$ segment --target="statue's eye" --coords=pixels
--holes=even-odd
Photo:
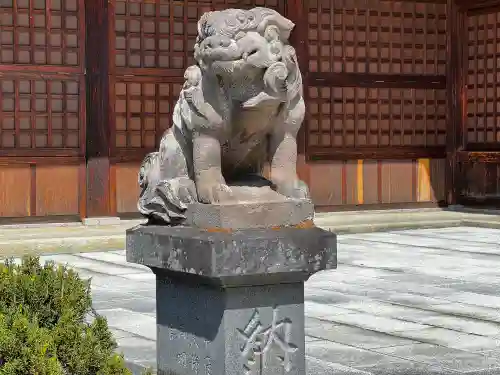
[[[204,32],[205,36],[208,37],[213,35],[215,30],[214,30],[213,26],[209,25],[206,25]]]

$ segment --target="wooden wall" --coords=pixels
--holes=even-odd
[[[275,8],[296,22],[292,41],[298,52],[305,81],[308,115],[302,136],[299,174],[309,183],[314,201],[320,210],[333,210],[358,207],[363,208],[420,204],[435,205],[445,200],[446,117],[447,113],[446,78],[446,2],[382,1],[377,0],[289,1],[239,1],[238,6],[267,6]],[[115,129],[111,132],[116,136],[112,157],[116,161],[112,170],[116,184],[116,211],[121,214],[135,209],[137,189],[136,174],[140,160],[146,153],[155,149],[164,130],[171,125],[171,112],[181,85],[184,68],[191,63],[197,20],[204,11],[234,6],[234,1],[190,1],[164,2],[158,9],[154,2],[118,1],[114,3],[115,20],[111,40],[115,41],[114,111]],[[133,31],[132,18],[138,22]]]
[[[454,165],[456,172],[455,184],[456,188],[454,199],[459,203],[471,205],[481,204],[498,207],[500,203],[500,89],[498,82],[500,77],[500,60],[498,56],[500,49],[500,1],[480,1],[471,3],[460,0],[455,4],[457,21],[461,26],[452,37],[458,41],[453,46],[458,57],[457,66],[459,73],[456,81],[450,83],[457,87],[457,97],[463,98],[457,106],[453,125],[456,130],[455,142],[456,146],[456,159]]]
[[[85,50],[84,41],[85,29],[83,0],[65,0],[39,1],[41,0],[0,1],[0,218],[60,216],[78,216],[81,209],[85,183],[84,153],[85,149],[85,96],[84,63]]]
[[[445,161],[441,159],[422,158],[415,160],[365,160],[361,159],[355,160],[314,163],[308,167],[308,172],[301,174],[308,179],[314,201],[320,211],[327,211],[343,209],[352,209],[355,205],[362,209],[397,207],[407,207],[420,204],[428,205],[434,202],[444,201],[445,197],[444,177],[445,173]]]
[[[297,23],[291,40],[297,50],[303,72],[308,113],[300,139],[299,174],[309,183],[314,200],[320,210],[418,205],[436,205],[450,199],[447,194],[454,182],[474,174],[464,172],[465,164],[459,164],[460,151],[450,129],[458,115],[458,97],[447,81],[457,85],[458,70],[453,74],[449,61],[456,49],[451,48],[447,32],[451,0],[341,0],[50,0],[18,0],[0,3],[0,125],[0,203],[5,201],[0,217],[49,215],[112,216],[136,212],[138,166],[144,156],[158,147],[161,135],[171,124],[172,110],[182,85],[184,69],[191,63],[197,20],[207,10],[234,7],[266,6],[276,9]],[[486,167],[492,177],[496,168]]]
[[[437,204],[445,200],[445,167],[447,122],[446,61],[446,2],[439,1],[314,0],[305,2],[307,13],[307,72],[306,85],[308,104],[308,116],[306,126],[305,153],[309,171],[309,181],[315,203],[326,210],[357,206],[361,208],[426,204]]]

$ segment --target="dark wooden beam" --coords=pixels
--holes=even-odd
[[[466,10],[465,11],[468,16],[475,16],[479,15],[486,14],[496,13],[500,11],[500,4],[495,4],[495,5],[479,8],[474,8]]]
[[[87,45],[86,66],[87,100],[86,156],[87,166],[86,217],[108,216],[115,215],[111,212],[110,197],[110,142],[111,136],[110,132],[109,109],[109,49],[110,37],[109,39],[110,2],[106,0],[85,0],[87,35],[86,41]]]
[[[146,80],[157,82],[163,81],[166,82],[174,82],[183,83],[184,79],[183,77],[185,69],[177,69],[143,68],[115,68],[114,72],[117,76],[121,76],[129,80],[134,80],[135,77],[140,77]]]
[[[31,157],[27,156],[0,156],[0,166],[17,165],[81,165],[85,160],[81,157],[62,156],[57,157],[49,156],[39,156],[41,155]]]
[[[442,75],[429,75],[407,74],[388,74],[344,73],[310,73],[308,82],[312,86],[325,86],[348,87],[381,88],[413,88],[436,89],[446,89],[446,76]]]
[[[111,156],[110,160],[112,164],[119,163],[142,162],[147,154],[153,152],[158,150],[154,148],[128,149],[124,148],[119,148],[121,149],[115,148]]]
[[[309,59],[308,55],[307,38],[308,40],[307,7],[305,0],[286,0],[286,15],[291,21],[295,23],[295,27],[292,33],[290,41],[296,51],[300,68],[303,76],[304,92],[304,98],[307,103],[308,71]],[[299,132],[297,141],[298,147],[298,153],[303,155],[306,151],[307,118],[305,121]]]
[[[500,197],[470,197],[460,196],[458,203],[465,206],[481,208],[486,208],[491,209],[495,208],[500,207]]]
[[[445,175],[445,180],[447,203],[451,205],[457,204],[457,200],[460,193],[460,175],[459,162],[457,154],[458,150],[463,148],[463,129],[465,122],[466,111],[465,106],[466,98],[464,76],[464,64],[467,58],[465,47],[467,44],[468,34],[466,28],[466,14],[457,5],[454,0],[448,0],[447,9],[447,31],[448,35],[447,42],[447,78],[448,82],[447,93],[448,108],[447,121],[447,161]]]
[[[462,163],[478,162],[483,163],[487,163],[500,164],[500,151],[459,151],[457,154],[458,161]]]
[[[454,0],[455,6],[457,6],[459,11],[473,12],[479,12],[485,9],[499,7],[500,5],[500,0],[476,0],[472,1],[468,0]]]
[[[0,149],[0,157],[13,157],[11,158],[20,157],[62,157],[76,157],[80,156],[80,150],[76,149],[59,148],[49,149],[36,149],[32,148],[20,149],[22,148],[14,149],[6,149]]]
[[[443,147],[429,147],[393,146],[391,147],[359,147],[350,149],[346,148],[330,148],[308,147],[308,161],[314,162],[315,161],[352,160],[360,159],[369,160],[396,160],[407,159],[430,158],[446,158],[446,149]]]
[[[446,4],[447,0],[402,0],[405,2],[417,2],[422,3],[439,4]],[[393,1],[395,0],[391,0]]]
[[[81,73],[82,69],[81,67],[61,66],[39,65],[4,64],[0,64],[0,76],[3,76],[5,72],[16,72],[25,73],[25,76],[38,77],[42,77],[46,74],[56,75],[59,80],[62,74],[76,74]],[[74,76],[69,76],[68,79],[74,79]]]
[[[487,143],[483,143],[479,142],[480,143],[469,143],[460,151],[469,152],[500,152],[500,143],[496,142]]]

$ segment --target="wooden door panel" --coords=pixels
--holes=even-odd
[[[85,0],[61,0],[57,1],[4,1],[0,6],[0,184],[0,217],[20,217],[62,215],[77,215],[80,207],[79,200],[83,180],[77,171],[85,153],[86,115],[85,58]]]
[[[37,166],[35,175],[36,181],[36,216],[50,216],[54,215],[75,216],[79,213],[79,169],[79,165],[65,165],[61,166]]]
[[[500,61],[497,56],[500,51],[500,11],[495,8],[487,7],[483,2],[480,9],[473,10],[461,9],[465,15],[466,29],[465,45],[463,49],[463,59],[464,63],[463,72],[465,79],[463,86],[465,101],[462,108],[463,114],[461,128],[460,150],[457,154],[458,174],[458,202],[466,204],[479,204],[499,206],[500,202],[499,172],[500,164],[500,88],[497,83],[500,76]]]
[[[0,217],[24,217],[32,215],[31,208],[31,193],[32,177],[30,165],[18,166],[2,166],[0,168]]]

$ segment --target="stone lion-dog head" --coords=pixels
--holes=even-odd
[[[241,75],[248,81],[262,73],[260,78],[265,86],[267,92],[286,101],[297,95],[302,86],[301,78],[295,51],[288,41],[295,24],[275,11],[267,8],[254,8],[250,10],[230,9],[205,13],[198,22],[198,35],[194,49],[194,57],[200,69],[202,74],[214,74],[228,86],[234,81],[241,82]],[[259,101],[255,99],[246,104],[251,106]]]

